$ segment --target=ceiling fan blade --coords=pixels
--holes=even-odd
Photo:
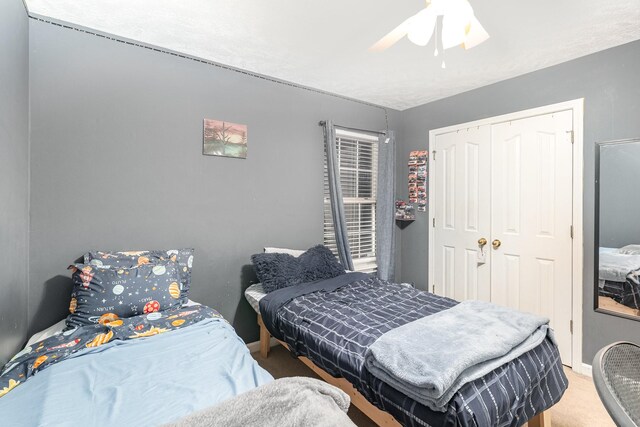
[[[410,41],[419,46],[426,46],[429,42],[433,33],[437,17],[434,13],[432,8],[428,7],[414,16],[407,35]]]
[[[368,50],[373,52],[377,52],[382,51],[392,46],[406,35],[411,28],[411,25],[416,16],[416,14],[407,19],[394,29],[370,47]]]
[[[478,45],[487,40],[490,36],[480,23],[477,18],[473,16],[469,25],[466,37],[464,43],[464,49],[470,49]]]

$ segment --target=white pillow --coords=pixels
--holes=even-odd
[[[62,319],[62,320],[48,328],[33,335],[28,341],[25,347],[53,336],[60,334],[66,326],[66,319]]]
[[[640,245],[628,245],[621,248],[620,247],[619,253],[623,254],[632,255],[640,255]]]
[[[291,255],[294,257],[298,257],[303,254],[306,250],[297,250],[284,248],[266,247],[264,249],[264,253],[282,253]]]

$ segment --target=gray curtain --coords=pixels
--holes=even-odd
[[[348,238],[346,221],[340,179],[340,174],[337,154],[335,125],[327,119],[323,124],[324,130],[325,150],[326,156],[331,209],[339,259],[345,269],[354,270]]]
[[[379,139],[378,160],[377,195],[376,212],[376,242],[377,268],[378,277],[384,280],[393,280],[394,276],[395,256],[395,146],[395,135],[393,131],[389,131],[388,135],[381,135]]]

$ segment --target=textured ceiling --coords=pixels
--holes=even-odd
[[[556,64],[631,41],[640,39],[640,0],[470,0],[476,15],[491,36],[488,41],[468,51],[458,48],[445,50],[446,69],[441,69],[441,58],[435,58],[433,41],[426,47],[415,46],[405,39],[384,52],[372,53],[366,49],[402,21],[424,7],[424,0],[241,0],[26,0],[30,14],[78,25],[302,85],[376,104],[401,110]]]

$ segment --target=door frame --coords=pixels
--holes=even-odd
[[[573,119],[573,134],[572,211],[573,230],[572,249],[572,322],[573,326],[572,345],[572,370],[582,374],[583,308],[583,243],[584,231],[583,226],[584,152],[583,129],[584,97],[573,100],[535,108],[436,129],[429,130],[427,145],[432,155],[433,153],[430,143],[439,135],[467,128],[501,123],[564,111],[571,110]],[[433,231],[435,222],[435,209],[431,209],[432,204],[437,203],[435,199],[437,156],[435,160],[431,159],[428,170],[429,180],[429,201],[428,210],[429,214],[428,253],[428,288],[432,293],[442,292],[441,287],[436,288],[434,269],[429,267],[435,265],[434,254],[435,235]]]

